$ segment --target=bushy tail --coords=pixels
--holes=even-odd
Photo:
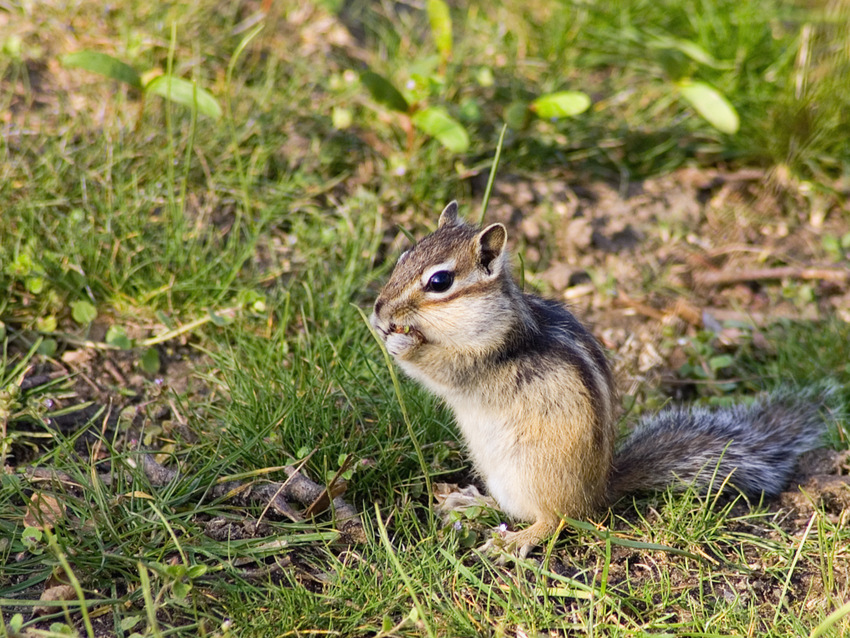
[[[819,447],[826,426],[819,414],[819,400],[815,397],[795,397],[785,393],[772,395],[753,404],[713,410],[701,408],[670,407],[653,416],[643,418],[615,455],[614,467],[609,484],[609,497],[611,502],[629,493],[664,489],[670,485],[708,487],[713,484],[717,489],[729,476],[729,483],[748,496],[757,497],[761,494],[774,497],[785,488],[792,477],[797,459],[801,453]]]

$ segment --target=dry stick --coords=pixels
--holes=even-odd
[[[297,522],[303,520],[302,516],[290,506],[286,499],[293,500],[308,507],[327,492],[325,487],[312,481],[302,474],[294,466],[284,466],[284,470],[289,478],[284,482],[271,482],[258,485],[250,482],[230,481],[215,485],[209,492],[213,499],[223,498],[241,505],[253,502],[270,503],[276,512]],[[332,501],[337,519],[337,527],[345,538],[358,543],[366,542],[367,537],[357,510],[337,495]],[[141,454],[140,459],[141,469],[154,487],[162,487],[173,481],[181,479],[181,474],[176,470],[167,468],[155,461],[151,454]],[[81,485],[68,474],[46,468],[29,468],[26,473],[31,480],[57,482],[73,490],[82,489]],[[99,478],[107,487],[115,483],[115,477],[111,474],[100,474]]]
[[[850,280],[850,270],[822,268],[777,267],[748,270],[730,270],[707,272],[694,272],[694,279],[696,283],[704,285],[719,285],[751,281],[778,279],[784,279],[821,280],[836,283],[843,283]]]
[[[257,525],[262,521],[270,507],[277,505],[283,491],[291,481],[291,475],[284,483],[280,485],[271,499],[270,498],[257,520]],[[302,459],[296,470],[298,474],[318,449],[314,448],[306,457]]]
[[[310,505],[325,492],[325,487],[314,482],[303,475],[293,466],[287,466],[283,468],[289,478],[284,483],[272,482],[260,485],[235,481],[218,484],[210,491],[213,498],[226,498],[242,503],[252,501],[271,502],[276,511],[295,520],[301,520],[300,515],[291,508],[285,499],[289,498],[306,506]],[[359,516],[355,508],[344,501],[340,496],[332,500],[337,515],[338,525],[343,535],[357,542],[366,542],[366,536]],[[156,486],[158,480],[166,479],[161,485],[179,477],[179,472],[164,467],[158,463],[148,454],[143,454],[142,458],[143,468],[147,477]]]

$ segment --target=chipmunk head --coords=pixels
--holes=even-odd
[[[492,224],[482,229],[459,220],[457,202],[451,202],[442,212],[437,229],[401,256],[375,303],[372,324],[386,341],[394,334],[410,335],[415,345],[431,344],[465,350],[483,347],[493,341],[493,322],[497,322],[511,309],[504,288],[511,285],[506,244],[507,232],[503,224]]]

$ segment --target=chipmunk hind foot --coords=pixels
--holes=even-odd
[[[515,556],[521,558],[526,558],[530,551],[539,546],[558,530],[558,522],[545,519],[541,519],[524,529],[512,532],[496,532],[496,535],[478,549],[483,553],[495,554],[500,552],[499,563],[504,564],[509,556]]]

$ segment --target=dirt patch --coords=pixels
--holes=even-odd
[[[620,185],[597,181],[588,183],[564,172],[532,177],[501,175],[496,181],[487,220],[505,223],[523,265],[526,283],[568,303],[612,352],[620,381],[627,391],[643,384],[656,388],[664,371],[679,367],[682,355],[663,335],[691,336],[702,330],[713,330],[732,343],[745,335],[759,341],[761,328],[780,318],[814,320],[835,316],[850,322],[850,274],[847,251],[825,250],[829,238],[843,237],[849,230],[846,213],[850,207],[844,194],[814,204],[804,185],[790,183],[775,172],[748,170],[732,172],[686,168],[668,175]],[[738,324],[738,331],[724,329],[724,321]]]

